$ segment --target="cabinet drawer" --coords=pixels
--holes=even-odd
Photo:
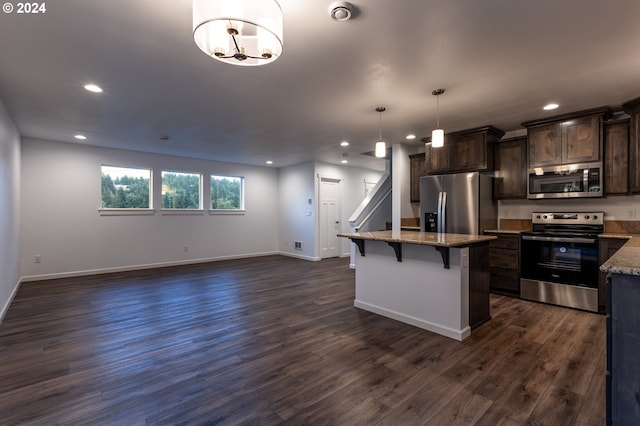
[[[519,251],[515,250],[504,249],[498,248],[491,248],[490,253],[489,260],[491,268],[500,268],[512,270],[519,270],[520,263],[519,260]]]
[[[492,291],[507,292],[520,295],[520,280],[519,271],[495,268],[490,269],[490,287]]]
[[[490,249],[499,248],[514,250],[519,250],[519,246],[520,238],[519,236],[507,237],[502,236],[498,236],[498,240],[490,240]],[[489,235],[495,235],[494,233]]]

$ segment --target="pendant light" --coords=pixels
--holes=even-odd
[[[432,132],[431,142],[431,146],[435,148],[444,147],[444,130],[440,128],[439,121],[439,96],[445,92],[445,89],[437,89],[432,91],[432,95],[436,96],[437,102],[437,119],[436,128]]]
[[[376,110],[380,114],[379,127],[379,141],[375,145],[375,157],[382,158],[386,157],[386,143],[382,139],[382,113],[387,109],[384,107],[377,107]]]

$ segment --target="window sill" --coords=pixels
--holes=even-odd
[[[244,215],[247,211],[243,209],[244,210],[209,210],[209,214],[212,215]]]
[[[122,209],[114,208],[102,209],[98,209],[98,211],[100,216],[126,216],[149,215],[154,215],[156,210],[152,209]]]
[[[161,209],[161,214],[164,215],[202,215],[204,214],[204,210],[198,209]]]

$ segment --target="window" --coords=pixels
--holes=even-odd
[[[162,171],[162,209],[189,209],[194,210],[201,209],[201,187],[202,179],[200,174]]]
[[[217,210],[238,211],[244,209],[244,177],[235,177],[211,175],[211,210]]]
[[[107,209],[151,209],[151,204],[150,190],[151,170],[145,169],[107,166],[103,165],[101,168],[102,180],[102,195],[101,207]]]

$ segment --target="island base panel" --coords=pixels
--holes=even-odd
[[[356,261],[356,294],[354,306],[459,340],[466,338],[470,334],[469,313],[469,248],[450,248],[450,269],[443,268],[441,255],[433,247],[407,244],[403,246],[403,255],[402,262],[398,262],[394,252],[384,241],[367,241],[367,256],[357,256]]]

